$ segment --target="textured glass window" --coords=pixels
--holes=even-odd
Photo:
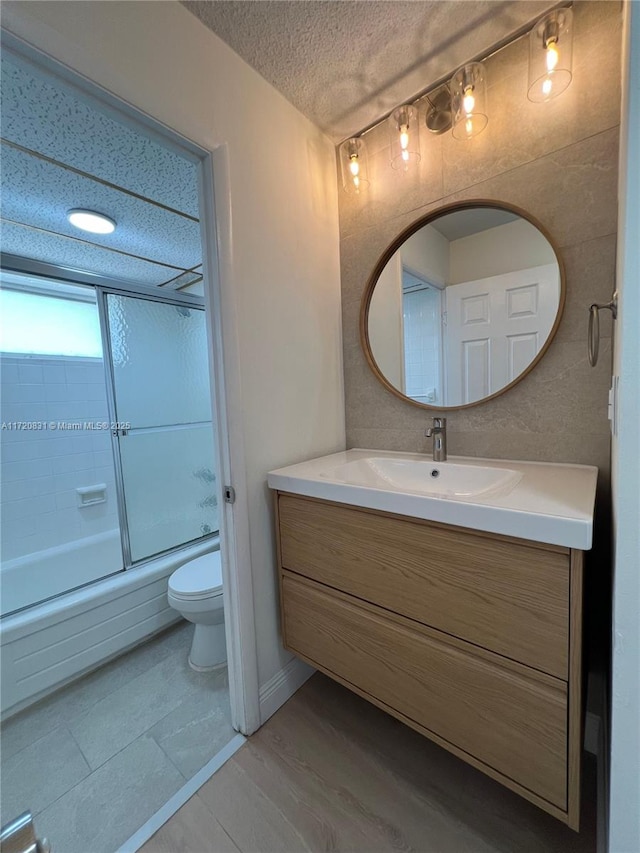
[[[53,297],[3,288],[0,292],[0,351],[8,353],[35,354],[102,358],[101,334],[96,302]]]

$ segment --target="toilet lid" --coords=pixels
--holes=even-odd
[[[222,584],[220,552],[216,551],[191,560],[176,570],[169,579],[169,589],[174,595],[184,598],[197,598],[210,596],[222,593]]]

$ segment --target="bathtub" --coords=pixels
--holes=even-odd
[[[4,563],[0,577],[3,613],[29,604],[24,598],[24,589],[37,590],[37,597],[57,597],[0,618],[0,645],[2,684],[0,709],[3,719],[28,706],[54,690],[121,653],[181,618],[168,604],[166,595],[168,578],[175,569],[189,560],[220,547],[218,537],[213,537],[170,554],[160,556],[139,567],[119,572],[69,593],[58,594],[64,588],[87,582],[87,566],[94,576],[103,574],[115,564],[114,555],[121,561],[118,531],[111,531]]]
[[[14,559],[3,561],[0,571],[0,616],[5,615],[32,605],[35,596],[41,602],[60,594],[111,575],[123,564],[119,530],[114,529]]]

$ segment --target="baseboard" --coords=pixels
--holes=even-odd
[[[275,674],[271,679],[261,686],[259,691],[261,724],[265,723],[308,679],[316,671],[298,658],[293,658],[289,663]]]

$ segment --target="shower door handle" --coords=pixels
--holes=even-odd
[[[128,429],[124,428],[120,429],[116,429],[112,430],[112,433],[114,437],[124,437],[128,435]]]

